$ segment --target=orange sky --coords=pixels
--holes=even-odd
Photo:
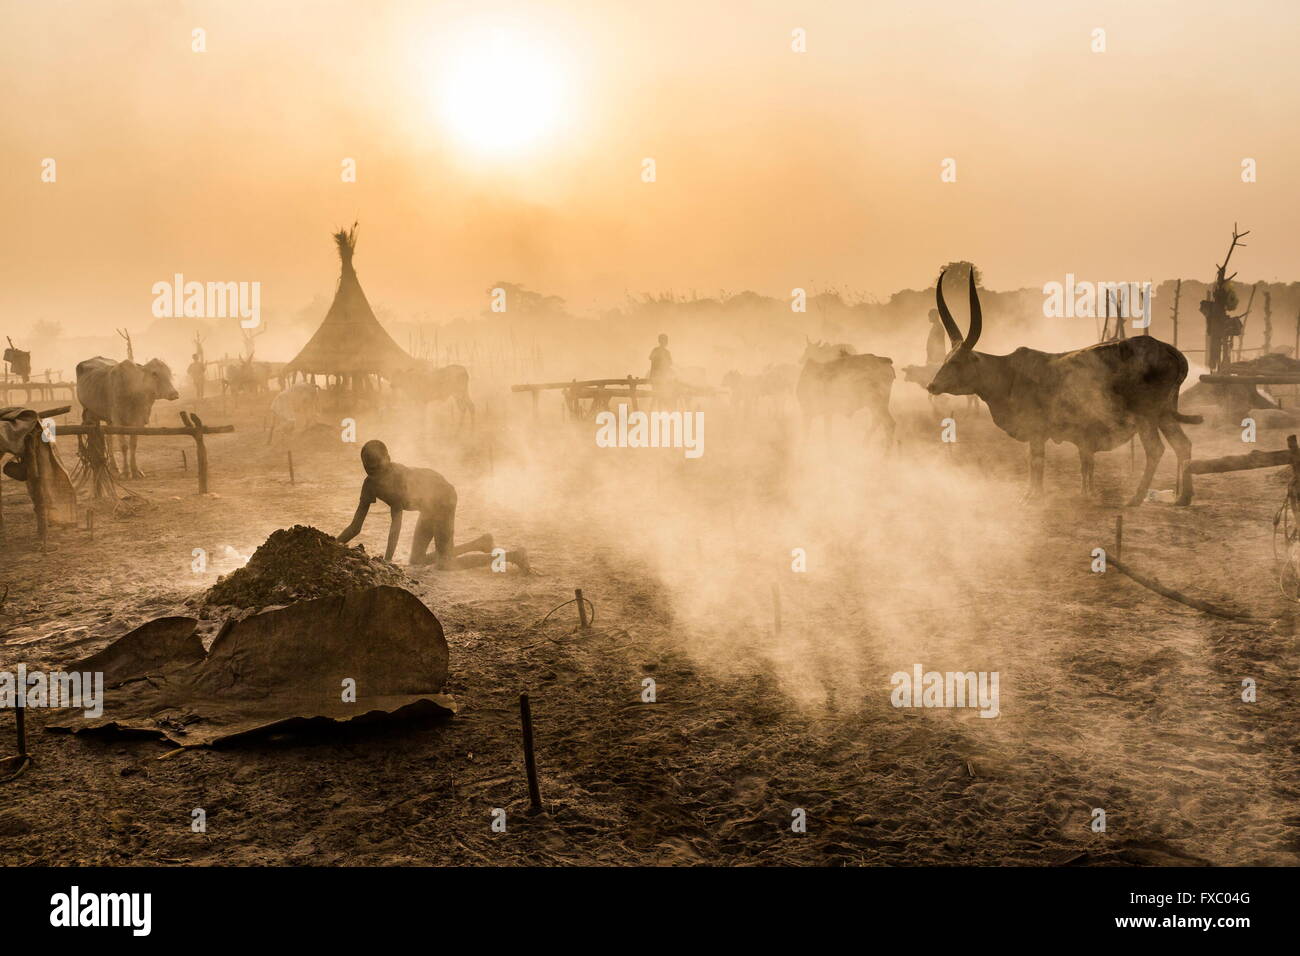
[[[152,284],[181,271],[189,280],[261,281],[264,313],[291,312],[331,290],[338,270],[329,232],[359,219],[358,272],[373,304],[401,317],[463,315],[487,306],[486,286],[500,278],[567,297],[578,311],[620,303],[625,292],[848,289],[879,296],[932,282],[938,266],[957,257],[977,261],[990,288],[1038,285],[1071,272],[1094,281],[1210,276],[1235,220],[1253,231],[1236,264],[1243,280],[1300,278],[1291,256],[1300,215],[1300,58],[1295,51],[1300,5],[1287,2],[731,2],[580,3],[202,2],[0,2],[1,196],[7,216],[0,288],[4,331],[23,333],[39,318],[59,320],[71,334],[148,324]],[[532,141],[495,152],[472,151],[444,112],[448,64],[474,64],[498,34],[535,69],[527,86],[557,87],[559,112]],[[1240,182],[1242,157],[1258,160],[1258,183]],[[356,158],[358,182],[340,182],[342,158]],[[944,157],[957,159],[957,183],[939,182]],[[1107,53],[1089,51],[1093,27],[1107,30]],[[57,160],[57,183],[40,182],[43,158]],[[790,51],[792,29],[807,30],[807,53]],[[657,182],[640,181],[642,158],[657,160]],[[206,29],[206,53],[191,52],[193,28]]]

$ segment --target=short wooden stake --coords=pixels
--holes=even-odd
[[[529,697],[526,693],[521,695],[519,700],[526,773],[529,792],[531,814],[543,811],[536,767],[533,732]]]
[[[183,473],[187,473],[188,469],[187,452],[183,449],[181,450],[182,460],[182,465]]]
[[[25,703],[20,703],[15,708],[16,730],[18,756],[20,759],[27,756],[27,751],[25,729],[25,712],[26,708]]]
[[[1123,515],[1121,514],[1116,517],[1114,557],[1118,558],[1122,558],[1123,522]]]
[[[92,540],[94,536],[94,511],[89,509],[87,511],[87,529]]]
[[[288,459],[288,465],[290,481],[291,485],[295,484],[295,476],[292,452],[288,451],[287,455]]]
[[[208,462],[202,422],[197,415],[192,415],[191,419],[195,425],[192,432],[196,445],[196,461],[198,474],[199,494],[207,494],[209,490],[208,469]]]
[[[585,600],[581,589],[575,589],[575,596],[578,608],[579,619],[581,628],[585,629],[589,627],[585,604]]]

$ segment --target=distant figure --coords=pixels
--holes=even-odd
[[[204,397],[206,376],[206,364],[197,352],[192,357],[192,361],[187,369],[187,374],[194,386],[197,398],[201,401]]]
[[[656,406],[671,405],[676,391],[672,356],[667,347],[668,339],[667,334],[659,334],[658,345],[649,355],[650,367],[647,377],[651,381]]]
[[[385,559],[391,561],[400,535],[404,511],[418,511],[420,516],[413,536],[410,565],[436,564],[440,570],[458,570],[483,566],[492,562],[494,543],[491,535],[484,535],[464,545],[454,546],[453,541],[457,494],[453,486],[441,475],[430,469],[409,467],[393,462],[384,442],[372,439],[361,448],[361,458],[367,476],[362,485],[359,504],[351,524],[338,536],[338,541],[346,544],[360,532],[371,504],[379,499],[390,506],[391,516]],[[527,574],[530,570],[525,549],[505,553],[506,560],[517,565]],[[432,539],[436,554],[428,555],[427,549]]]
[[[943,326],[937,309],[930,309],[929,314],[930,326],[926,342],[926,366],[939,366],[943,364],[949,351],[947,334]]]

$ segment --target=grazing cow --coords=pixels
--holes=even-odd
[[[826,437],[829,442],[832,414],[842,414],[849,418],[859,409],[866,407],[872,417],[868,435],[877,428],[884,428],[886,448],[892,448],[895,426],[889,407],[891,389],[896,376],[891,359],[868,354],[855,354],[849,346],[828,346],[824,343],[809,343],[804,354],[804,363],[796,387],[796,394],[802,410],[806,436],[814,416],[822,415]]]
[[[145,426],[149,422],[153,403],[157,400],[176,401],[179,396],[173,384],[170,369],[160,359],[153,359],[141,366],[129,360],[119,362],[100,356],[80,362],[76,367],[78,400],[83,407],[83,423],[105,423],[118,426]],[[120,444],[123,460],[122,475],[134,478],[144,478],[136,463],[137,436],[122,435]],[[109,463],[114,463],[110,450]]]
[[[397,373],[392,380],[393,387],[423,407],[432,402],[453,399],[459,412],[457,429],[462,428],[467,414],[472,427],[475,421],[476,409],[468,393],[469,374],[464,366],[454,364],[440,368],[427,365]]]
[[[1093,491],[1094,453],[1115,448],[1138,433],[1146,455],[1146,466],[1129,505],[1142,503],[1164,450],[1161,435],[1173,446],[1180,466],[1191,456],[1191,443],[1179,423],[1200,424],[1202,417],[1180,414],[1177,409],[1179,389],[1188,372],[1187,360],[1176,348],[1149,336],[1115,340],[1064,353],[1048,353],[1022,347],[1005,356],[973,351],[982,329],[982,316],[973,274],[969,284],[970,328],[963,338],[942,297],[942,272],[936,288],[938,310],[953,347],[928,388],[932,394],[977,395],[988,405],[995,423],[1013,438],[1029,444],[1030,484],[1026,498],[1042,494],[1046,440],[1071,442],[1078,448],[1084,493]]]
[[[277,425],[281,426],[283,432],[291,436],[298,431],[305,431],[316,424],[318,413],[319,386],[305,382],[292,385],[276,394],[271,404],[272,419],[267,442],[271,444]]]

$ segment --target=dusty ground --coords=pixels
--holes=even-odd
[[[539,576],[414,569],[424,599],[446,626],[459,716],[449,722],[327,734],[156,759],[171,748],[151,741],[105,741],[42,733],[47,713],[31,715],[34,768],[0,789],[0,840],[7,864],[828,864],[1295,864],[1300,862],[1300,752],[1293,610],[1273,581],[1270,522],[1286,488],[1273,470],[1203,478],[1191,509],[1154,502],[1126,512],[1124,554],[1133,565],[1193,594],[1281,621],[1273,626],[1221,621],[1168,602],[1114,573],[1092,574],[1091,549],[1109,546],[1130,468],[1127,448],[1098,458],[1099,498],[1081,499],[1072,449],[1049,449],[1047,502],[1020,507],[1024,452],[983,419],[965,423],[958,447],[944,448],[922,399],[901,415],[902,452],[884,464],[842,425],[835,455],[816,439],[802,452],[791,430],[711,411],[707,454],[594,449],[590,428],[560,424],[552,407],[535,429],[522,402],[513,431],[491,422],[460,441],[440,412],[427,430],[402,434],[391,420],[362,419],[358,438],[385,437],[399,460],[438,468],[460,489],[459,539],[491,531],[499,544],[528,546]],[[211,439],[214,495],[200,498],[179,457],[189,439],[142,440],[142,505],[54,535],[49,553],[36,551],[31,513],[16,483],[4,480],[0,588],[11,588],[0,622],[0,666],[56,667],[91,653],[145,619],[171,612],[230,568],[278,527],[307,522],[336,533],[349,521],[361,475],[356,449],[328,429],[292,444],[297,483],[289,484],[285,445],[266,446],[261,411],[206,405],[205,420],[236,423],[237,434]],[[891,707],[889,675],[919,662],[933,670],[998,670],[1002,716]],[[516,697],[532,695],[546,817],[527,817]],[[1192,429],[1198,455],[1240,453],[1238,429],[1208,425]],[[595,628],[578,633],[572,606],[536,623],[581,586],[597,606]],[[381,551],[388,517],[376,511],[359,540]],[[1281,448],[1286,430],[1263,430],[1258,448]],[[207,574],[190,571],[195,547],[213,556]],[[190,832],[192,808],[207,810],[208,833]],[[1241,702],[1242,678],[1258,681],[1258,703]],[[0,715],[0,752],[11,749],[10,716]],[[1165,456],[1156,487],[1173,485],[1172,455]],[[790,570],[794,547],[809,554],[806,574]],[[507,809],[507,832],[491,831],[493,808]],[[1093,808],[1106,809],[1107,832],[1090,830]],[[793,810],[807,811],[807,833],[791,832]],[[781,595],[781,632],[774,633],[772,587]],[[645,678],[654,679],[656,703],[641,702]]]

